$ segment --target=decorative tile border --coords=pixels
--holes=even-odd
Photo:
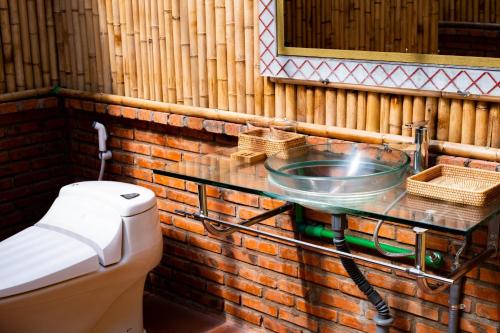
[[[260,53],[260,73],[265,76],[317,81],[329,81],[329,82],[393,88],[400,88],[447,92],[454,93],[460,92],[478,95],[500,96],[500,70],[426,64],[414,64],[390,62],[362,61],[344,59],[289,56],[281,56],[277,54],[276,0],[258,0]]]

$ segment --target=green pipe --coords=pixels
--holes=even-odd
[[[298,225],[298,231],[309,236],[320,238],[333,239],[334,233],[332,230],[327,229],[321,225],[314,226],[305,224],[301,221],[303,217],[302,212],[297,212],[296,217],[299,218],[297,225]],[[357,246],[370,249],[375,249],[375,245],[373,241],[359,237],[347,235],[345,237],[347,243]],[[425,259],[427,267],[440,268],[443,263],[443,257],[441,253],[433,251],[426,255]],[[386,244],[380,244],[381,248],[388,252],[395,253],[410,253],[410,250]],[[415,258],[413,254],[407,258]]]

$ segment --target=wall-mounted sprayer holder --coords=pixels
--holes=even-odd
[[[106,144],[107,138],[107,134],[106,129],[104,125],[98,122],[94,121],[91,126],[98,132],[98,138],[99,152],[98,157],[101,161],[101,165],[98,180],[102,180],[104,174],[105,166],[105,161],[111,159],[112,157],[112,152],[108,150],[107,149]]]

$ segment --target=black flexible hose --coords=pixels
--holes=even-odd
[[[373,289],[373,288],[363,275],[354,261],[351,259],[343,257],[340,257],[341,262],[347,272],[351,278],[356,284],[361,291],[366,295],[368,299],[376,308],[381,319],[387,320],[391,318],[390,310],[388,306],[377,291]],[[335,245],[338,250],[348,253],[351,253],[343,235],[344,234],[337,231],[335,235],[333,240]]]
[[[378,312],[374,319],[376,326],[376,333],[389,333],[389,328],[393,321],[389,307],[379,294],[369,283],[361,272],[356,264],[352,259],[346,258],[341,256],[340,258],[341,262],[348,274],[362,292],[366,295],[368,299],[376,308]],[[350,254],[350,250],[344,236],[344,231],[347,226],[347,218],[345,214],[333,214],[332,219],[332,229],[334,232],[333,242],[337,249]]]

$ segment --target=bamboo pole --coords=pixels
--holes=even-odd
[[[285,109],[286,107],[285,113],[286,119],[295,121],[296,119],[296,115],[297,103],[295,87],[294,85],[286,85],[285,88]]]
[[[357,100],[357,95],[355,91],[348,91],[347,93],[346,110],[346,127],[349,128],[355,129],[357,126],[356,122],[357,120],[357,111],[356,113],[357,104],[356,106]]]
[[[145,0],[145,22],[146,32],[145,30],[146,38],[148,65],[149,86],[150,98],[153,99],[155,95],[156,82],[155,84],[154,80],[155,76],[154,70],[153,47],[152,38],[151,15],[151,4],[152,0]]]
[[[176,94],[176,100],[178,104],[186,104],[184,101],[184,92],[183,90],[185,86],[188,86],[190,91],[190,85],[185,84],[183,77],[184,68],[182,58],[181,34],[180,21],[180,7],[179,0],[171,0],[172,8],[173,49],[173,53],[175,66],[175,72]]]
[[[49,50],[49,43],[47,33],[47,28],[46,23],[47,19],[45,11],[45,0],[36,0],[36,12],[38,27],[38,36],[40,43],[40,58],[42,74],[42,83],[44,87],[50,85],[50,73]]]
[[[97,84],[97,90],[101,92],[104,91],[105,87],[103,74],[104,70],[104,63],[103,54],[101,46],[100,35],[100,28],[99,13],[98,0],[91,0],[92,26],[93,24],[93,39],[96,56],[96,70],[97,78],[96,76]]]
[[[0,103],[12,102],[26,99],[30,99],[36,97],[40,97],[45,96],[52,92],[52,88],[50,87],[44,87],[46,88],[42,88],[26,90],[12,92],[1,94],[0,95]]]
[[[34,87],[39,88],[44,85],[42,77],[41,60],[40,51],[39,34],[38,29],[37,18],[36,5],[34,0],[27,0],[28,25],[28,29],[30,38],[31,56],[31,62],[33,67],[33,71]]]
[[[117,94],[122,95],[126,94],[125,93],[124,65],[123,60],[122,37],[120,19],[120,0],[112,0],[112,17],[114,45],[115,57],[116,75],[117,85]]]
[[[487,146],[495,148],[500,148],[500,104],[493,104],[490,108],[489,118],[488,123],[488,133]]]
[[[436,136],[437,140],[447,141],[450,129],[450,100],[442,98],[440,98],[438,102],[438,110],[437,131]]]
[[[403,109],[402,96],[393,96],[390,98],[389,119],[389,134],[395,134],[402,135],[402,129]]]
[[[269,118],[274,117],[275,113],[275,86],[273,82],[271,82],[269,78],[265,77],[264,80],[264,116]],[[231,109],[231,102],[229,105],[229,110],[233,110],[235,109]],[[228,55],[229,53],[229,46],[228,48]],[[228,65],[229,67],[229,63],[228,61]]]
[[[163,77],[162,73],[161,60],[159,30],[159,15],[163,14],[158,12],[158,2],[162,2],[162,0],[157,1],[151,1],[151,25],[152,47],[152,58],[154,85],[155,87],[154,92],[154,98],[159,101],[166,100],[166,96],[163,96]]]
[[[74,66],[72,70],[76,73],[76,87],[81,90],[85,90],[85,78],[84,57],[84,53],[82,49],[82,42],[80,28],[79,12],[78,5],[79,5],[78,0],[71,0],[71,9],[70,13],[71,21],[69,19],[67,23],[72,25],[73,35],[73,40],[74,44],[70,47],[73,47],[72,55],[70,55],[76,59],[75,68]],[[110,10],[111,16],[111,26],[112,24],[112,7],[109,3],[108,13]],[[113,41],[113,46],[117,45]],[[108,19],[110,18],[108,15]],[[109,27],[109,20],[108,25]]]
[[[166,78],[162,78],[162,83],[167,85],[167,100],[171,103],[175,103],[177,99],[176,73],[177,69],[175,61],[173,38],[173,25],[172,8],[172,4],[171,0],[163,0],[165,33],[165,42],[161,43],[161,47],[166,49],[165,50],[166,55],[164,59],[167,62],[163,65],[166,67]],[[161,31],[161,19],[160,21],[160,33]],[[181,83],[178,85],[182,87]],[[181,50],[178,49],[177,52]]]
[[[340,89],[337,90],[336,103],[336,118],[335,125],[339,127],[346,127],[346,111],[347,113],[346,105],[347,95],[346,90]]]
[[[142,41],[141,37],[142,23],[140,16],[143,12],[142,5],[138,0],[132,0],[132,14],[133,26],[132,24],[134,39],[133,39],[135,54],[136,73],[137,87],[137,94],[138,98],[144,98],[144,88],[148,89],[150,88],[143,83],[143,74],[142,70],[143,66],[142,55]]]
[[[325,123],[325,94],[323,88],[315,88],[314,91],[314,122],[315,124],[324,125]]]
[[[234,0],[225,0],[226,26],[227,63],[228,89],[228,109],[235,112],[237,109],[237,96],[236,84],[235,39],[235,27],[234,4]],[[268,78],[264,85],[265,113],[274,115],[274,107],[275,103],[274,98],[274,92],[271,97],[270,89],[273,85]],[[238,78],[239,81],[241,78]]]
[[[285,99],[286,89],[284,84],[276,84],[275,87],[275,117],[281,119],[285,118],[286,116],[286,104]],[[237,112],[241,113],[240,111]]]
[[[129,72],[130,88],[129,86],[130,91],[129,95],[136,98],[139,94],[138,92],[137,73],[136,50],[134,27],[139,22],[134,22],[133,17],[133,8],[132,1],[136,0],[124,0],[125,16],[127,24],[125,28],[126,32],[126,36],[124,40],[126,45],[127,55],[127,61]],[[164,60],[164,55],[160,57]]]
[[[296,104],[297,110],[297,121],[304,122],[306,121],[307,95],[306,88],[305,86],[297,86],[297,106]],[[328,100],[326,103],[327,107],[328,105]]]
[[[386,94],[382,94],[381,96],[380,94],[380,133],[389,133],[390,111],[390,96]]]
[[[218,83],[217,60],[216,25],[215,14],[215,5],[214,0],[205,1],[206,23],[206,37],[207,57],[208,65],[207,63],[208,86],[208,101],[209,107],[214,108],[218,106]],[[200,4],[204,4],[202,0]]]
[[[6,91],[6,90],[5,74],[3,70],[4,68],[4,62],[3,51],[2,53],[0,49],[0,89],[0,94],[4,94]],[[1,44],[1,39],[2,41],[1,34],[0,35],[0,46]]]
[[[307,88],[306,93],[306,123],[313,123],[314,121],[314,89],[310,88]]]
[[[246,112],[250,114],[255,114],[254,103],[254,70],[254,40],[253,36],[254,30],[254,21],[253,17],[254,13],[254,9],[253,0],[244,0],[244,48],[245,84],[246,106]],[[295,86],[291,86],[289,91],[293,90],[295,93]],[[293,106],[294,110],[296,101],[294,101]]]
[[[483,102],[479,102],[476,106],[475,130],[474,145],[479,146],[486,146],[488,137],[488,128],[489,112],[488,105]]]
[[[406,125],[412,122],[413,116],[413,98],[410,96],[404,96],[403,99],[403,114],[402,125],[403,123],[402,134],[404,136],[411,136],[412,134],[412,129]]]
[[[463,109],[462,101],[458,100],[452,100],[450,107],[450,124],[449,128],[450,130],[448,138],[450,142],[460,143],[461,139],[462,119]]]
[[[367,110],[366,105],[366,93],[362,91],[358,91],[357,106],[357,115],[356,126],[358,130],[365,130],[366,128],[366,114]],[[363,1],[362,4],[364,3]]]
[[[106,5],[104,0],[97,0],[98,11],[99,19],[99,23],[100,43],[102,52],[103,62],[103,76],[104,92],[111,93],[113,89],[112,66],[111,68],[110,55],[109,41],[108,33],[106,17]],[[69,62],[66,64],[69,65]]]
[[[117,70],[116,57],[114,37],[113,14],[113,5],[112,0],[106,0],[104,8],[106,12],[106,21],[108,42],[109,56],[109,60],[111,72],[112,84],[112,92],[116,94],[118,91],[118,83]]]
[[[63,13],[63,31],[67,33],[67,38],[65,38],[64,46],[67,51],[67,57],[66,64],[67,62],[66,74],[67,80],[69,86],[76,89],[78,85],[78,81],[76,52],[76,48],[74,35],[73,22],[72,7],[72,3],[68,1],[61,1],[61,6]]]
[[[33,71],[32,62],[30,38],[30,34],[28,24],[28,13],[27,4],[26,0],[18,0],[18,10],[20,25],[19,23],[20,28],[23,60],[25,80],[25,85],[26,89],[30,89],[34,88],[34,75]]]
[[[325,124],[329,126],[334,126],[336,125],[337,109],[337,93],[335,90],[331,89],[326,89],[325,92]]]
[[[194,105],[193,94],[192,90],[193,86],[191,83],[191,75],[192,71],[191,71],[189,34],[188,15],[188,2],[183,0],[179,2],[180,22],[181,43],[182,57],[182,75],[183,91],[184,95],[183,100],[185,105]],[[178,0],[173,0],[175,5]]]
[[[432,139],[436,138],[436,134],[438,106],[438,102],[437,98],[432,97],[428,97],[425,101],[425,118],[428,122],[428,129],[429,137]]]
[[[83,64],[83,74],[84,86],[86,90],[92,90],[91,83],[90,69],[89,58],[89,51],[87,45],[87,32],[85,20],[85,13],[84,2],[78,1],[77,7],[76,20],[74,20],[74,24],[78,26],[79,30],[80,40],[80,44],[78,45],[82,54]],[[77,29],[74,33],[76,34]]]
[[[425,101],[424,97],[419,96],[415,96],[413,100],[413,111],[412,122],[417,122],[425,120]],[[415,134],[415,128],[413,128],[412,131],[412,136],[416,135]]]
[[[225,12],[226,10],[224,0],[215,0],[215,32],[216,54],[217,89],[217,100],[216,102],[217,108],[227,110],[228,108],[228,88],[227,65],[226,36],[226,29]],[[263,100],[261,102],[261,107],[263,111]],[[263,90],[263,81],[261,80],[262,85],[261,90]],[[259,114],[263,116],[263,113]]]
[[[148,43],[146,31],[146,7],[145,0],[138,0],[138,9],[139,29],[140,51],[140,61],[137,63],[141,65],[141,71],[142,77],[138,85],[139,90],[138,94],[143,96],[144,99],[150,99],[153,93],[150,89],[150,83],[149,66],[148,47]],[[140,92],[142,89],[142,94]]]
[[[380,128],[380,99],[378,94],[374,93],[367,93],[367,107],[366,126],[366,130],[372,132],[378,132]]]
[[[83,6],[84,20],[84,27],[86,31],[86,35],[87,37],[84,41],[84,45],[88,50],[88,56],[89,66],[88,70],[90,77],[90,87],[93,91],[97,90],[98,85],[97,80],[97,66],[98,60],[96,52],[94,36],[94,29],[92,9],[92,0],[85,0],[83,4],[80,2]]]
[[[473,101],[466,100],[463,104],[462,124],[462,128],[461,143],[468,144],[474,144],[475,120],[475,105]]]
[[[18,1],[13,1],[8,4],[10,23],[11,34],[12,40],[12,51],[14,60],[15,80],[15,90],[22,90],[27,89],[25,86],[25,78],[22,49],[19,14],[18,5]],[[18,52],[14,52],[15,49]]]
[[[244,20],[244,0],[234,0],[234,21],[235,31],[234,35],[235,37],[234,41],[235,53],[236,85],[236,110],[241,113],[247,113],[246,106],[246,94],[245,57],[245,43]],[[280,108],[276,107],[276,113],[277,115],[284,111],[284,107]],[[278,92],[276,95],[276,100],[277,106],[284,101],[278,101]]]
[[[2,63],[0,67],[0,72],[1,78],[0,80],[2,84],[0,88],[3,94],[6,90],[8,92],[12,92],[16,90],[14,56],[11,33],[11,29],[9,17],[9,8],[7,0],[0,0],[0,27],[2,48],[3,52],[1,52],[0,56],[2,59]]]
[[[203,50],[199,50],[198,46],[198,40],[197,36],[198,30],[196,0],[187,0],[188,13],[187,11],[188,19],[188,28],[189,34],[187,40],[190,46],[191,76],[193,101],[193,105],[200,106],[208,106],[207,86],[206,67],[206,46]],[[202,60],[203,64],[203,68],[200,68],[199,63],[199,51],[203,53],[204,58]],[[205,27],[204,25],[201,29],[203,35],[203,39],[206,38]],[[202,9],[203,23],[205,26],[204,13]],[[182,12],[181,14],[181,24],[182,22]]]

